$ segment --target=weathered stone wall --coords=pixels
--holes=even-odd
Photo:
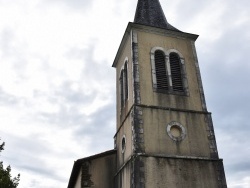
[[[136,31],[138,44],[138,55],[140,83],[139,82],[140,102],[137,107],[141,109],[142,118],[140,122],[143,122],[142,129],[140,130],[143,134],[145,153],[156,153],[170,155],[198,156],[207,157],[218,158],[218,154],[216,144],[212,122],[211,118],[211,114],[207,112],[203,90],[199,69],[197,57],[194,44],[195,36],[191,36],[187,34],[165,32],[158,29],[150,29],[146,27],[138,27]],[[185,72],[187,80],[187,92],[183,95],[155,92],[152,73],[152,57],[151,50],[156,47],[158,47],[166,52],[170,50],[174,50],[179,52],[185,65]],[[179,142],[176,142],[168,136],[166,129],[167,129],[167,125],[174,121],[175,121],[181,124],[185,130],[185,139]]]
[[[130,186],[132,179],[131,181],[131,176],[132,170],[131,165],[132,165],[130,161],[127,162],[129,163],[125,163],[123,167],[123,168],[120,169],[117,174],[115,178],[116,182],[116,187],[118,188],[122,187],[123,188],[128,188],[132,187]]]
[[[145,107],[143,109],[144,134],[145,146],[145,153],[151,153],[168,155],[175,156],[175,155],[182,156],[191,156],[204,157],[211,158],[213,150],[210,149],[210,141],[208,135],[209,134],[207,130],[206,119],[207,114],[205,114],[194,112],[176,111],[168,109],[161,109]],[[168,134],[167,129],[168,124],[173,121],[179,122],[183,127],[185,132],[185,136],[183,140],[177,141],[173,140]]]
[[[198,83],[196,66],[195,62],[195,58],[192,47],[193,41],[187,38],[175,36],[171,36],[170,34],[158,34],[142,31],[137,31],[138,35],[138,50],[139,64],[140,78],[141,104],[159,106],[201,111],[202,109],[203,111],[201,98],[199,88],[200,87]],[[181,53],[184,58],[186,73],[188,89],[188,96],[166,94],[153,91],[153,83],[152,76],[151,61],[150,52],[153,47],[160,47],[166,50],[174,49]]]
[[[117,115],[116,113],[117,119],[117,131],[121,125],[122,127],[122,125],[124,121],[127,117],[126,116],[131,108],[133,104],[133,99],[132,101],[133,95],[133,86],[132,81],[133,83],[132,76],[132,67],[131,42],[131,38],[130,33],[126,33],[126,39],[118,57],[116,67],[116,109]],[[128,99],[129,100],[125,101],[125,105],[122,109],[121,106],[120,87],[120,74],[125,62],[127,61],[128,63]]]
[[[115,188],[114,183],[114,178],[116,171],[116,162],[115,164],[116,158],[116,154],[105,156],[91,160],[87,160],[82,164],[81,173],[81,188],[89,187],[102,188]]]
[[[173,188],[223,188],[226,186],[224,173],[222,161],[218,160],[209,160],[187,159],[161,158],[152,157],[143,157],[144,162],[145,166],[145,188],[150,188],[155,187],[160,188],[164,188],[168,187]]]
[[[123,166],[125,162],[128,161],[132,154],[132,138],[131,117],[129,116],[124,122],[120,129],[119,130],[116,137],[117,145],[116,147],[117,151],[117,167],[118,169],[121,168],[122,164]],[[122,148],[122,139],[125,137],[126,142],[124,150]]]

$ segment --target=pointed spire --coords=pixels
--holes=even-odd
[[[168,23],[161,6],[159,0],[138,0],[138,2],[134,20],[134,23],[136,23],[150,26],[162,28],[176,31],[180,31]]]

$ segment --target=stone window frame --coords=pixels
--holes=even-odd
[[[119,81],[120,100],[121,110],[125,105],[126,101],[130,100],[129,99],[129,84],[128,67],[129,62],[128,57],[126,57],[122,66],[120,70]]]
[[[180,95],[184,95],[188,96],[189,94],[188,89],[188,85],[186,71],[185,61],[184,57],[178,50],[174,49],[169,49],[167,50],[162,47],[160,47],[156,46],[158,47],[153,47],[150,52],[151,66],[152,78],[153,90],[156,92],[163,93]],[[163,53],[165,56],[166,69],[167,75],[166,75],[168,79],[169,89],[167,90],[161,90],[157,88],[156,68],[155,65],[155,52],[158,51],[158,50],[163,52]],[[181,72],[183,87],[183,92],[177,91],[173,91],[173,86],[171,74],[170,60],[169,57],[171,53],[175,53],[179,56],[181,65]]]

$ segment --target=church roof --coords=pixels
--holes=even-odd
[[[161,6],[159,0],[138,0],[137,8],[136,11],[134,19],[134,23],[156,27],[162,28],[175,31],[180,31],[168,23]]]
[[[68,188],[73,188],[77,179],[79,172],[81,169],[82,163],[85,161],[89,161],[100,158],[111,155],[116,155],[116,151],[114,148],[113,150],[109,150],[102,153],[101,153],[87,157],[80,159],[78,159],[78,160],[74,162],[73,168],[71,174],[68,185]]]

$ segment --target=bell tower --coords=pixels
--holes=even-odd
[[[183,32],[169,24],[158,0],[138,0],[134,21],[128,24],[113,64],[116,69],[117,108],[117,131],[114,137],[117,151],[117,158],[115,182],[117,188],[213,188],[227,188],[222,159],[219,158],[216,143],[211,115],[207,110],[198,62],[195,45],[198,35]]]

